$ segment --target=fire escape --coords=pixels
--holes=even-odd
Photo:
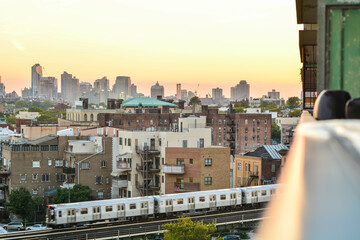
[[[159,163],[156,163],[154,168],[154,157],[160,154],[159,150],[155,149],[155,145],[152,140],[151,146],[144,145],[142,149],[139,148],[139,146],[136,146],[136,152],[140,155],[141,159],[141,164],[136,164],[136,170],[141,173],[142,181],[136,181],[136,187],[140,190],[141,196],[147,196],[154,195],[154,191],[160,191],[160,182],[159,178],[154,180],[154,173],[160,172]]]
[[[228,141],[230,149],[230,154],[233,155],[235,154],[235,138],[236,134],[235,123],[234,119],[231,118],[230,115],[227,115],[227,117],[226,122],[228,126],[227,128],[227,132],[228,136],[226,140]]]
[[[249,172],[249,176],[247,184],[247,186],[251,186],[251,184],[254,179],[258,179],[259,177],[258,171],[256,172]]]

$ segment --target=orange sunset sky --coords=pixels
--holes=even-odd
[[[21,94],[20,90],[31,85],[31,66],[39,62],[44,68],[43,75],[57,77],[60,92],[60,76],[64,70],[74,75],[82,82],[92,82],[106,75],[110,80],[110,85],[114,83],[116,76],[129,76],[138,87],[138,92],[142,92],[146,95],[150,95],[150,86],[158,82],[165,87],[165,95],[175,95],[176,83],[182,83],[182,88],[193,91],[197,89],[202,98],[215,87],[223,88],[226,97],[230,97],[230,87],[245,79],[250,85],[250,96],[259,97],[274,88],[281,92],[281,97],[300,96],[301,87],[300,70],[301,66],[298,43],[298,31],[302,27],[296,23],[295,0],[180,0],[98,0],[0,0],[0,75],[6,86],[6,92],[14,90]]]

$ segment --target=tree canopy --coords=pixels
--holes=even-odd
[[[289,118],[290,117],[300,117],[301,115],[301,110],[294,110],[288,113]]]
[[[29,107],[28,112],[40,112],[38,113],[43,112],[43,109],[39,107],[34,106],[30,106],[32,107]]]
[[[275,123],[273,122],[271,125],[271,139],[277,142],[278,143],[282,142],[281,141],[281,130],[279,126]]]
[[[214,223],[206,224],[199,222],[194,223],[189,217],[182,217],[178,219],[177,223],[171,223],[165,224],[161,227],[165,230],[164,233],[164,240],[210,240],[212,234],[216,232],[216,227]],[[217,239],[223,239],[218,237]]]
[[[76,184],[73,188],[70,189],[66,188],[58,188],[55,195],[52,200],[52,203],[55,204],[64,203],[68,203],[69,201],[69,190],[70,192],[70,202],[78,202],[87,201],[91,200],[91,193],[92,191],[89,186],[84,186],[80,184]]]
[[[199,97],[195,96],[191,98],[189,102],[189,104],[190,106],[199,105],[201,104],[201,99],[200,101]]]
[[[42,205],[43,200],[41,197],[37,197],[33,199],[30,193],[26,188],[22,187],[18,188],[20,189],[16,189],[11,192],[8,199],[9,201],[5,204],[7,205],[10,212],[19,215],[23,220],[28,219],[32,216],[35,211]]]
[[[301,103],[300,104],[300,99],[297,97],[291,97],[287,100],[286,104],[288,108],[292,109],[300,107]]]

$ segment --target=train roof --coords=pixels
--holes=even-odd
[[[233,188],[231,189],[222,189],[216,190],[202,191],[190,192],[174,194],[168,194],[160,196],[154,196],[155,199],[170,199],[182,197],[190,197],[199,196],[210,195],[223,194],[235,192],[241,192],[240,188]]]
[[[90,201],[80,202],[71,203],[59,204],[50,204],[48,205],[56,208],[54,209],[60,209],[83,208],[97,206],[104,206],[117,204],[128,203],[134,203],[152,200],[155,199],[151,196],[148,196],[144,197],[124,198],[111,199],[103,200]]]
[[[245,192],[250,191],[259,191],[264,190],[275,189],[279,187],[281,185],[277,184],[273,184],[269,185],[262,185],[249,187],[243,188],[241,188],[241,191]]]

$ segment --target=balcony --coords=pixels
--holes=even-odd
[[[151,184],[147,186],[149,187],[148,188],[149,190],[158,191],[160,190],[160,186],[159,185],[155,185]],[[136,182],[136,188],[140,189],[144,188],[144,185],[139,182]]]
[[[153,173],[159,172],[160,172],[160,171],[159,167],[153,168],[151,165],[148,170],[150,172],[155,172]],[[136,170],[140,172],[141,172],[145,171],[143,167],[144,166],[139,165],[141,164],[136,164]]]
[[[112,182],[112,186],[114,187],[123,188],[127,188],[128,186],[128,181],[126,180],[114,180],[113,178]]]
[[[174,182],[174,190],[177,192],[184,192],[199,191],[200,189],[200,183],[199,183],[183,182],[185,183]]]
[[[75,174],[75,168],[67,167],[63,167],[63,173],[66,174]]]
[[[117,169],[122,170],[131,170],[131,166],[130,163],[122,161],[117,161],[117,166],[116,164]]]
[[[144,153],[151,155],[158,155],[160,154],[160,150],[156,149],[155,146],[147,146],[139,147],[141,146],[136,146],[136,152],[139,154],[146,154]]]
[[[164,173],[169,174],[184,174],[184,165],[164,165],[163,168]]]
[[[2,166],[0,169],[0,175],[3,174],[10,174],[10,171],[7,166]]]

